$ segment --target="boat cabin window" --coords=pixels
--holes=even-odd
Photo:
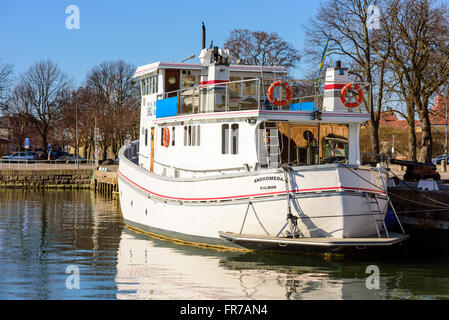
[[[145,146],[149,145],[148,144],[148,130],[146,129],[144,129],[145,139]]]
[[[197,126],[184,126],[184,146],[200,146],[200,125],[195,125]]]
[[[164,141],[164,128],[162,127],[160,133],[161,145],[162,147],[164,143],[163,139]]]
[[[259,162],[262,167],[277,167],[284,163],[292,165],[313,165],[331,163],[345,162],[348,158],[348,147],[349,129],[347,124],[311,124],[287,122],[265,122],[260,124],[257,130],[257,142]]]
[[[175,127],[172,127],[172,146],[175,146]]]
[[[227,154],[229,149],[229,124],[223,124],[222,127],[222,154]]]
[[[222,127],[222,154],[238,154],[239,142],[239,125],[237,124],[232,124],[230,127],[229,124],[223,124]]]
[[[231,127],[231,154],[238,154],[238,143],[239,129],[239,125],[237,124],[232,124]]]

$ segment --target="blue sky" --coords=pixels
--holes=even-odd
[[[222,46],[230,31],[235,28],[275,32],[298,49],[304,48],[304,30],[302,26],[316,13],[320,1],[289,0],[283,1],[237,1],[233,0],[219,1],[139,1],[135,0],[119,1],[88,0],[84,1],[69,0],[37,1],[14,0],[0,2],[0,62],[13,64],[16,77],[39,60],[50,59],[56,62],[62,70],[75,79],[75,85],[81,85],[90,69],[104,61],[122,59],[137,66],[157,61],[180,61],[192,54],[198,55],[201,48],[201,21],[205,22],[207,30],[207,46],[212,39],[216,45]],[[70,30],[66,29],[66,20],[69,15],[65,13],[68,5],[77,5],[80,11],[80,30]],[[300,67],[292,71],[295,76],[301,76],[303,69]],[[192,61],[199,62],[196,58]]]

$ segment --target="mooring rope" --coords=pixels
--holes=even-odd
[[[441,202],[437,200],[430,198],[414,189],[410,186],[404,182],[403,182],[410,190],[418,194],[427,199],[436,203],[442,204],[445,208],[449,208],[449,204]],[[380,190],[385,191],[380,187],[374,184],[358,174],[344,163],[341,164],[348,169],[348,170],[356,175],[363,180]],[[397,195],[393,193],[389,194],[391,195],[412,202],[417,203],[421,205],[434,206],[432,207],[442,208],[444,207],[441,207],[437,206],[414,201]],[[390,171],[393,175],[399,179],[399,178],[394,172]]]

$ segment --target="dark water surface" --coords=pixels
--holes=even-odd
[[[449,258],[431,256],[410,258],[410,256],[394,255],[329,261],[318,257],[302,257],[286,255],[223,252],[179,245],[146,237],[124,228],[118,202],[95,194],[89,191],[51,191],[3,190],[0,194],[0,299],[277,299],[449,299]],[[380,270],[379,289],[368,289],[366,267],[375,264]],[[76,288],[76,274],[75,269],[79,272],[79,289]]]

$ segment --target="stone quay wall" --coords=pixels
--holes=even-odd
[[[94,169],[58,169],[56,170],[0,170],[0,188],[30,188],[47,189],[51,188],[60,189],[90,189],[93,177]]]

